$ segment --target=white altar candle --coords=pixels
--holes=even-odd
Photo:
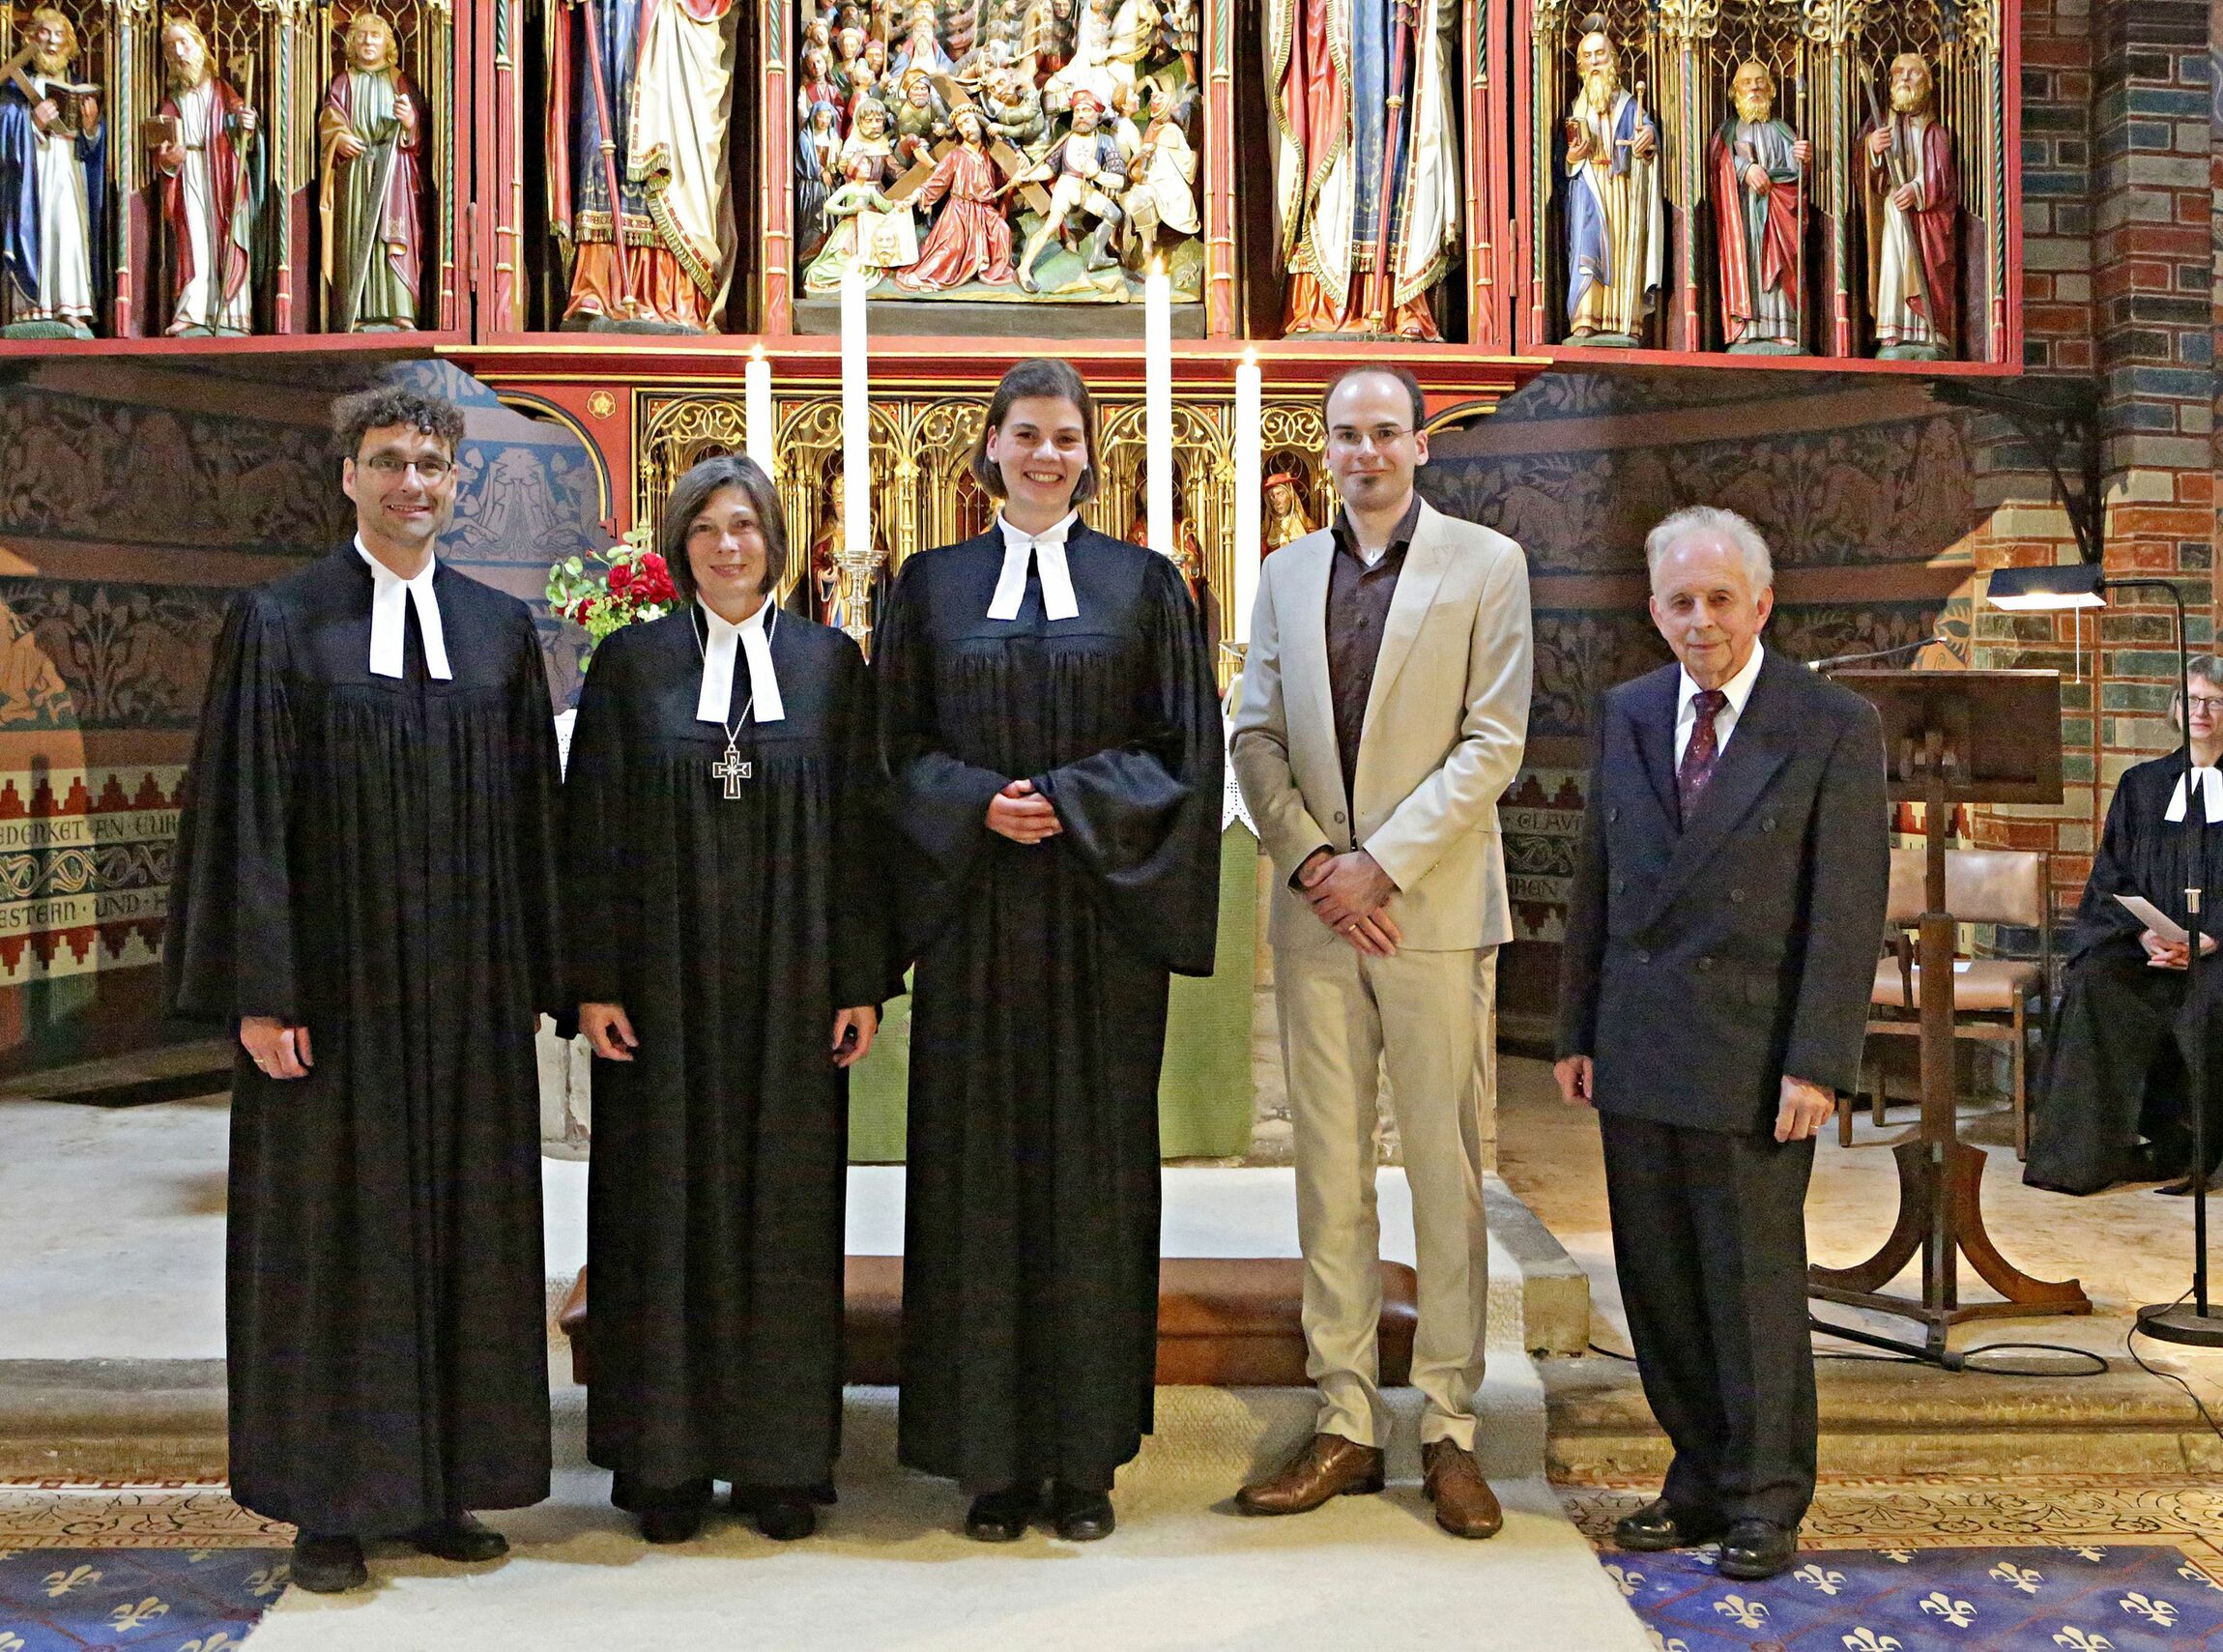
[[[744,377],[745,452],[769,478],[774,475],[776,445],[771,368],[761,344],[752,348]]]
[[[871,416],[866,314],[867,284],[861,273],[851,271],[844,275],[841,287],[842,344],[842,403],[845,553],[860,566],[871,547],[870,455]]]
[[[1170,283],[1161,262],[1155,259],[1145,279],[1145,395],[1146,529],[1151,548],[1165,555],[1176,554],[1173,521],[1172,400]]]
[[[1262,553],[1262,375],[1255,349],[1247,349],[1236,368],[1233,423],[1234,499],[1232,558],[1232,639],[1238,645],[1247,645]]]

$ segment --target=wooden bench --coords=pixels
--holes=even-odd
[[[1171,1259],[1161,1261],[1156,1381],[1163,1385],[1241,1386],[1307,1386],[1306,1352],[1301,1324],[1303,1263],[1297,1259]],[[899,1380],[903,1259],[852,1256],[846,1260],[846,1378],[852,1384],[891,1385]],[[1408,1265],[1384,1261],[1379,1345],[1380,1380],[1386,1387],[1408,1383],[1417,1309],[1417,1277]],[[582,1269],[558,1316],[559,1326],[570,1341],[574,1381],[592,1383],[592,1362],[586,1269]]]

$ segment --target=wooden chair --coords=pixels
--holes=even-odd
[[[1956,922],[1985,922],[2037,929],[2040,939],[2039,960],[1976,959],[1955,969],[1953,1037],[2006,1044],[2011,1052],[2015,1148],[2019,1159],[2028,1156],[2026,1000],[2036,995],[2042,1042],[2049,1042],[2053,965],[2049,856],[2043,853],[1972,850],[1947,852],[1947,906]],[[1872,987],[1868,1036],[1920,1037],[1920,970],[1913,932],[1924,908],[1925,850],[1919,846],[1892,850],[1887,916],[1889,955],[1879,961]],[[1869,1092],[1874,1122],[1886,1122],[1885,1077],[1879,1069]],[[1851,1107],[1839,1111],[1839,1143],[1852,1142]]]

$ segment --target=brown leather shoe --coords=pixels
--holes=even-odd
[[[1234,1501],[1248,1515],[1278,1515],[1310,1512],[1339,1495],[1380,1492],[1384,1486],[1384,1454],[1380,1448],[1361,1445],[1336,1434],[1316,1434],[1295,1460],[1275,1475],[1241,1488]]]
[[[1499,1502],[1481,1473],[1471,1451],[1447,1438],[1424,1446],[1424,1490],[1435,1507],[1435,1519],[1440,1527],[1454,1536],[1485,1540],[1498,1532],[1504,1523]]]

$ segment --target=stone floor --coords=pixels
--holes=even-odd
[[[1965,1116],[1963,1138],[1987,1151],[1982,1203],[1989,1232],[2006,1259],[2037,1278],[2081,1278],[2095,1310],[2090,1318],[2045,1317],[1972,1322],[1953,1330],[1953,1348],[2034,1340],[2093,1350],[2122,1363],[2124,1337],[2140,1305],[2176,1298],[2191,1282],[2191,1212],[2188,1201],[2159,1197],[2141,1183],[2080,1199],[2024,1187],[2011,1144],[2011,1120],[2004,1111]],[[1629,1347],[1612,1255],[1596,1115],[1563,1106],[1545,1061],[1508,1057],[1501,1061],[1498,1126],[1501,1174],[1591,1276],[1598,1345],[1624,1353]],[[1871,1255],[1891,1228],[1897,1206],[1896,1164],[1886,1144],[1912,1124],[1913,1109],[1900,1106],[1880,1134],[1859,1114],[1851,1148],[1839,1147],[1833,1125],[1820,1143],[1806,1215],[1809,1254],[1819,1263],[1847,1266]],[[2141,1339],[2139,1351],[2154,1367],[2178,1371],[2198,1384],[2209,1406],[2223,1406],[2223,1353],[2192,1352]],[[1846,1322],[1896,1337],[1910,1334],[1912,1321],[1826,1307]],[[1962,1299],[1970,1302],[1998,1298],[1962,1263]],[[1919,1275],[1912,1266],[1891,1289],[1919,1297]]]

